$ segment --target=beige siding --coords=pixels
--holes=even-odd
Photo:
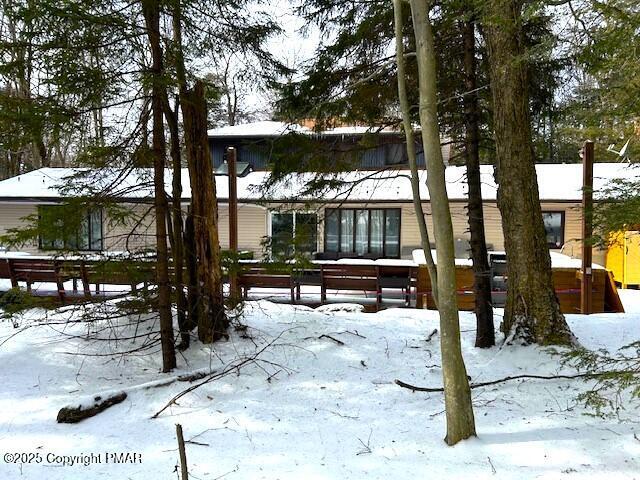
[[[244,204],[240,204],[238,208],[238,247],[240,251],[245,250],[253,252],[256,258],[261,258],[263,250],[261,244],[262,240],[267,234],[267,209],[258,205]],[[221,248],[225,249],[229,248],[229,209],[227,204],[221,204],[219,207],[219,239]]]
[[[155,244],[155,229],[153,211],[147,213],[149,205],[130,205],[132,218],[124,224],[115,225],[106,218],[105,223],[105,246],[107,250],[127,250],[127,241],[129,249],[152,248]],[[263,237],[267,235],[267,210],[261,206],[241,204],[238,209],[238,246],[240,250],[252,251],[257,258],[263,254],[261,244]],[[225,249],[229,247],[229,210],[227,204],[220,204],[218,216],[219,226],[219,239],[221,248]],[[187,205],[182,206],[186,213]]]
[[[148,212],[150,205],[128,204],[123,207],[129,209],[133,216],[123,224],[118,223],[106,216],[103,220],[104,244],[106,250],[113,251],[134,250],[153,247],[155,243],[155,231],[152,212]],[[240,204],[238,211],[239,249],[252,251],[258,259],[262,254],[261,240],[269,233],[269,215],[267,207],[249,204]],[[414,248],[420,248],[420,236],[412,203],[360,203],[344,205],[328,205],[316,209],[322,221],[325,207],[362,208],[401,208],[401,252],[403,258],[410,258],[411,252]],[[561,211],[565,213],[564,246],[561,252],[579,259],[581,253],[580,243],[581,229],[581,208],[580,203],[542,202],[542,211]],[[0,202],[0,235],[9,229],[25,225],[21,218],[37,212],[37,206],[33,204]],[[504,245],[500,215],[495,202],[485,202],[484,207],[486,238],[490,248],[494,250],[504,250]],[[469,238],[465,202],[450,202],[451,211],[455,238]],[[228,214],[228,205],[222,204],[219,209],[220,243],[222,248],[228,248],[229,243]],[[322,251],[324,247],[323,221],[318,228],[318,251]],[[424,207],[427,217],[428,228],[433,242],[433,230],[431,222],[429,203],[425,203]],[[596,250],[594,254],[594,261],[604,265],[604,251]],[[26,251],[34,253],[38,251],[36,241],[22,248]],[[274,204],[270,207],[276,210],[280,206]],[[300,210],[309,210],[300,204]]]
[[[153,218],[152,214],[147,214],[148,206],[137,204],[120,205],[132,215],[126,221],[120,222],[110,219],[106,213],[103,218],[103,237],[105,250],[112,251],[137,250],[151,247],[155,244]],[[33,204],[16,203],[0,203],[0,235],[12,228],[26,227],[28,223],[22,219],[28,215],[37,214],[37,205]],[[38,248],[38,241],[35,240],[20,248],[23,251],[31,253],[43,253]]]
[[[420,236],[414,209],[411,203],[352,203],[339,205],[327,205],[327,208],[401,208],[401,252],[403,258],[410,258],[412,249],[420,248]],[[564,247],[557,251],[579,259],[581,254],[580,242],[581,232],[581,207],[580,203],[555,202],[542,202],[542,211],[564,212],[565,216],[564,231]],[[495,202],[484,202],[485,233],[488,245],[490,249],[499,251],[504,250],[504,241],[499,210]],[[466,202],[451,202],[450,206],[454,233],[455,238],[469,239],[466,207]],[[430,214],[430,204],[426,201],[423,206],[426,215],[428,230],[433,244],[433,227]],[[597,249],[594,253],[594,261],[604,265],[604,251]],[[322,225],[319,228],[318,244],[319,250],[322,251],[324,239]],[[324,214],[324,208],[319,208],[320,216]]]
[[[25,227],[29,224],[22,218],[37,213],[37,206],[33,204],[21,203],[10,203],[0,202],[0,235],[5,234],[9,229],[16,228]],[[38,244],[37,240],[21,247],[21,250],[31,253],[38,253]]]
[[[146,204],[123,204],[118,207],[124,209],[126,216],[125,220],[121,220],[111,217],[105,212],[103,219],[103,227],[104,249],[108,251],[138,251],[146,249],[152,249],[155,245],[155,222],[153,212],[153,206]]]

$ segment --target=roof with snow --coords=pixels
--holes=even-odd
[[[275,121],[261,121],[230,126],[225,126],[209,130],[207,134],[211,137],[268,137],[281,136],[290,133],[308,133],[310,130],[297,124],[291,124]]]
[[[260,121],[255,122],[230,126],[225,126],[209,130],[208,135],[213,138],[232,137],[275,137],[285,135],[289,133],[307,134],[311,135],[314,134],[326,136],[353,135],[363,135],[369,133],[376,134],[380,133],[385,134],[400,134],[401,131],[387,127],[355,126],[342,126],[317,132],[295,123],[287,123],[275,121]]]
[[[40,201],[45,200],[58,201],[66,197],[101,194],[126,200],[140,201],[153,197],[152,169],[122,170],[118,169],[42,168],[0,182],[0,202]],[[337,174],[332,178],[338,181],[335,187],[320,194],[305,194],[306,183],[316,175],[312,173],[292,175],[269,190],[262,188],[270,173],[258,170],[238,179],[238,198],[248,202],[306,200],[369,202],[411,202],[411,190],[408,170],[391,169],[379,172],[357,171]],[[541,201],[581,201],[582,164],[540,164],[536,166]],[[594,188],[596,192],[614,178],[640,179],[640,170],[632,165],[616,163],[596,163],[594,167]],[[466,167],[452,166],[446,169],[447,190],[451,200],[465,200],[467,196]],[[485,200],[495,200],[497,191],[492,165],[481,165],[482,194]],[[218,199],[224,200],[228,198],[228,176],[215,176]],[[182,168],[183,199],[189,199],[191,195],[188,170]],[[420,170],[421,197],[428,201],[429,196],[426,184],[426,171]],[[171,191],[172,173],[167,169],[165,179],[167,192]]]

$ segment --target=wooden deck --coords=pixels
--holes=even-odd
[[[573,268],[553,268],[552,272],[555,290],[563,313],[569,314],[580,313],[580,270]],[[604,269],[593,269],[593,313],[613,312],[621,314],[624,310],[614,281],[610,272]],[[474,310],[475,296],[473,289],[474,275],[471,267],[456,266],[456,275],[458,306],[460,310]],[[426,268],[421,267],[418,271],[417,286],[417,308],[435,308],[431,292],[430,280]],[[494,297],[504,297],[505,290],[493,290]]]
[[[332,262],[318,262],[302,267],[251,262],[243,263],[237,280],[244,298],[268,298],[273,300],[315,306],[338,301],[361,303],[370,311],[392,306],[435,309],[427,268],[400,261],[396,264],[363,264]],[[154,283],[154,263],[149,260],[120,260],[98,261],[80,259],[65,260],[23,257],[0,258],[0,279],[8,279],[13,287],[25,286],[30,293],[34,283],[42,282],[53,286],[46,291],[63,303],[105,294],[104,285],[122,285],[134,290],[139,286]],[[563,313],[580,313],[580,270],[573,268],[553,268],[553,280]],[[624,311],[611,273],[603,269],[593,269],[593,313]],[[462,310],[474,310],[473,273],[471,266],[456,266],[458,306]],[[504,283],[499,283],[493,294],[495,306],[501,306],[505,296]]]

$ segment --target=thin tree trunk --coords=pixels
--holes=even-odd
[[[401,0],[393,0],[394,10],[394,24],[395,34],[398,92],[404,127],[408,160],[411,173],[411,182],[413,203],[421,237],[421,244],[425,257],[427,267],[431,281],[433,298],[437,306],[437,272],[435,263],[431,252],[430,241],[421,199],[416,155],[415,140],[410,114],[410,107],[406,87],[406,77],[402,25],[402,5]]]
[[[164,181],[165,157],[165,143],[163,119],[162,94],[163,87],[162,82],[163,66],[159,22],[160,15],[158,3],[153,0],[142,0],[142,7],[152,54],[152,116],[153,128],[152,149],[154,161],[154,178],[157,262],[156,263],[156,280],[158,291],[158,307],[160,319],[160,328],[163,359],[163,371],[167,372],[176,367],[176,360],[174,344],[173,323],[171,308],[171,293],[168,270],[167,226],[166,221],[168,210]]]
[[[176,293],[176,303],[181,342],[178,347],[181,351],[189,347],[190,341],[190,331],[195,328],[195,324],[191,325],[187,315],[187,301],[184,291],[184,246],[182,210],[181,199],[182,194],[180,141],[178,123],[178,113],[179,103],[176,102],[175,110],[171,110],[165,88],[163,99],[164,113],[170,132],[170,153],[173,165],[172,194],[172,223],[173,227],[172,244],[172,255],[174,267],[174,289]]]
[[[226,336],[226,331],[229,323],[224,310],[221,268],[221,259],[218,232],[217,203],[212,163],[208,145],[206,107],[203,83],[197,82],[193,89],[187,91],[181,99],[187,156],[191,182],[195,245],[198,267],[199,300],[198,305],[198,337],[204,343],[210,343]]]
[[[197,261],[195,239],[195,231],[192,207],[189,210],[185,223],[184,242],[185,252],[185,262],[187,277],[187,292],[188,320],[189,326],[193,328],[199,324],[198,317],[199,290],[198,285],[198,278]]]
[[[427,184],[430,194],[437,256],[438,307],[440,319],[442,367],[447,427],[446,443],[451,445],[475,435],[475,423],[468,379],[461,351],[460,332],[456,292],[456,279],[454,241],[452,223],[445,181],[445,169],[441,151],[437,109],[436,70],[433,35],[428,15],[427,1],[423,0],[410,0],[415,35],[420,99],[419,104],[420,119],[427,171]]]
[[[186,268],[187,280],[187,306],[188,314],[185,326],[191,331],[199,324],[198,308],[200,291],[198,283],[198,273],[193,210],[191,206],[187,215],[184,231],[184,259]],[[182,51],[181,5],[180,0],[176,0],[173,6],[172,16],[173,36],[175,55],[175,65],[176,75],[179,91],[179,95],[175,113],[178,114],[178,106],[182,98],[186,95],[187,87],[186,73],[184,63],[184,57]],[[190,179],[190,187],[194,181]],[[185,134],[185,142],[187,141]]]
[[[476,63],[475,22],[472,18],[463,22],[464,54],[465,86],[466,95],[463,96],[465,124],[465,152],[468,193],[468,220],[470,235],[471,254],[473,263],[476,323],[477,325],[475,347],[487,348],[495,345],[495,336],[491,292],[491,275],[488,257],[484,227],[483,204],[481,188],[479,148],[479,116],[478,95],[476,91]]]
[[[561,312],[553,284],[550,258],[541,211],[532,142],[528,97],[526,57],[523,44],[521,9],[522,2],[514,0],[489,0],[484,5],[484,33],[488,49],[492,93],[496,151],[496,177],[498,185],[498,206],[501,213],[507,259],[507,294],[503,329],[506,335],[514,334],[528,342],[535,342],[544,345],[573,343],[574,338]]]

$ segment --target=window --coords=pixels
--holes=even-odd
[[[277,255],[291,256],[297,253],[310,254],[317,250],[317,215],[314,213],[298,212],[271,212],[271,253]]]
[[[325,251],[342,254],[342,256],[391,257],[400,257],[400,209],[325,209]]]
[[[564,243],[564,212],[542,212],[547,242],[550,249],[558,249],[562,247]]]
[[[404,165],[408,163],[407,151],[405,143],[389,143],[384,145],[384,150],[385,165]]]
[[[39,248],[43,250],[63,250],[61,249],[92,251],[99,251],[103,249],[102,209],[91,209],[78,216],[74,211],[69,211],[69,207],[58,205],[38,206],[38,214],[40,234],[39,239]]]

